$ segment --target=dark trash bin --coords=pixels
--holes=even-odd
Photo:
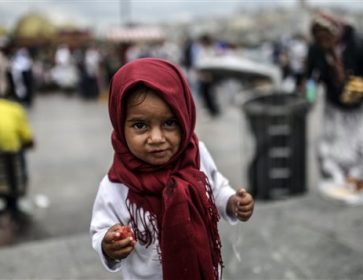
[[[266,200],[283,196],[301,194],[306,192],[306,117],[309,107],[309,103],[303,98],[294,94],[287,94],[275,93],[277,94],[260,95],[250,100],[243,104],[243,108],[256,143],[254,156],[250,164],[248,172],[248,177],[252,194],[258,199],[262,199]]]

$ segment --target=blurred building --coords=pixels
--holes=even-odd
[[[35,13],[31,13],[26,15],[19,19],[14,29],[11,33],[12,41],[14,46],[21,47],[26,47],[31,48],[51,45],[54,41],[57,35],[57,29],[55,25],[45,16],[41,14]]]
[[[57,37],[55,41],[55,44],[59,46],[60,45],[65,45],[69,46],[69,48],[73,50],[73,49],[82,48],[90,44],[94,39],[92,33],[89,29],[81,28],[71,25],[59,27],[57,31]]]

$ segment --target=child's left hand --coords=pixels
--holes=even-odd
[[[253,212],[254,206],[254,200],[251,194],[246,191],[246,190],[242,188],[235,193],[237,194],[232,195],[228,201],[227,206],[227,214],[231,216],[235,217],[242,221],[247,221],[251,216]]]

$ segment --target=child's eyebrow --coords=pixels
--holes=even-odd
[[[129,122],[140,121],[144,121],[144,118],[137,116],[129,118],[127,118],[126,121]]]

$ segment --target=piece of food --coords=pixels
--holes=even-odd
[[[127,226],[121,226],[118,230],[118,232],[120,232],[122,240],[123,239],[129,237],[134,237],[133,231],[132,231],[131,227]]]
[[[349,80],[344,89],[341,98],[342,102],[349,104],[359,102],[363,97],[363,79],[360,77],[354,76],[350,76]]]
[[[134,233],[130,226],[123,226],[125,225],[118,227],[117,230],[120,234],[120,235],[119,239],[121,240],[130,237],[132,237],[132,245],[134,246],[136,242],[135,234]]]

